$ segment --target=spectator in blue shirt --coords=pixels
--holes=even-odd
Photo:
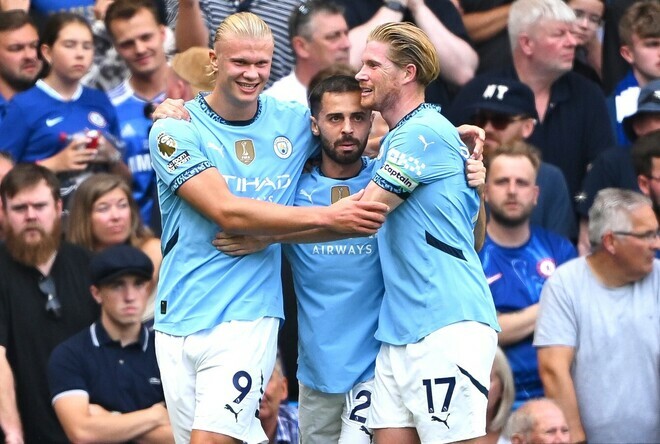
[[[27,13],[19,10],[0,12],[0,122],[4,116],[8,102],[15,94],[32,86],[36,80],[42,66],[38,54],[38,49],[39,38],[36,27]]]

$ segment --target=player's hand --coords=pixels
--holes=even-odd
[[[323,209],[328,212],[329,220],[328,229],[339,233],[361,235],[366,236],[375,234],[385,221],[386,214],[389,212],[389,207],[383,203],[370,201],[359,201],[364,193],[364,189],[357,193],[342,199]]]
[[[483,160],[483,147],[485,139],[485,131],[480,127],[472,125],[460,125],[457,129],[462,142],[467,146],[471,154],[471,158],[479,160]]]
[[[264,249],[271,243],[264,237],[260,237],[245,235],[232,235],[225,232],[218,232],[215,237],[212,243],[216,249],[230,256],[241,256],[254,253]]]
[[[184,106],[184,101],[181,99],[172,99],[168,98],[165,101],[158,105],[152,114],[152,118],[154,121],[165,118],[173,118],[179,120],[185,120],[190,121],[190,115]]]
[[[477,160],[469,157],[466,161],[466,174],[468,185],[472,188],[476,188],[480,187],[485,184],[486,173],[486,169],[482,160]]]

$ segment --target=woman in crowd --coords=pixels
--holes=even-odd
[[[129,244],[142,250],[146,255],[150,257],[154,265],[154,273],[151,284],[152,296],[151,301],[145,314],[145,319],[151,319],[153,315],[153,296],[155,292],[159,269],[162,259],[160,242],[140,220],[139,211],[128,184],[120,176],[104,173],[97,173],[83,182],[73,195],[69,217],[67,223],[67,240],[95,252],[117,244]]]
[[[576,19],[573,29],[573,34],[576,40],[577,45],[576,54],[576,64],[583,65],[574,68],[579,72],[586,75],[599,83],[602,76],[602,47],[599,35],[599,30],[602,24],[605,11],[605,5],[604,0],[567,0],[567,4],[569,5],[576,15]],[[589,70],[596,75],[589,74]]]
[[[0,149],[8,151],[17,162],[37,162],[57,173],[62,183],[63,198],[67,197],[77,184],[93,171],[110,169],[114,172],[125,174],[129,171],[121,162],[118,120],[113,106],[103,92],[82,86],[80,81],[90,68],[94,52],[90,27],[83,17],[69,13],[58,13],[50,16],[43,31],[40,48],[46,67],[46,75],[31,88],[16,95],[8,106],[6,115],[0,125]]]

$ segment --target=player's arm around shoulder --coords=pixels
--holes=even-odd
[[[191,123],[172,119],[162,119],[155,123],[150,134],[150,149],[152,161],[157,175],[175,194],[184,200],[199,212],[216,223],[225,231],[232,234],[242,234],[263,235],[284,234],[316,228],[322,228],[342,233],[351,233],[357,235],[372,235],[382,225],[387,208],[383,205],[365,202],[360,202],[356,199],[347,199],[329,207],[315,208],[290,207],[233,195],[229,189],[221,173],[206,156],[201,147],[201,143]]]

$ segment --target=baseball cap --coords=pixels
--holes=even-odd
[[[170,62],[170,66],[176,74],[191,85],[195,95],[200,91],[208,91],[214,88],[215,77],[210,68],[209,49],[202,47],[192,47],[184,51],[175,55]]]
[[[528,86],[518,80],[500,77],[482,76],[481,79],[473,84],[474,91],[466,95],[467,101],[464,105],[466,111],[471,115],[480,110],[489,111],[509,115],[524,115],[538,120],[538,115],[536,109],[534,94]]]
[[[623,119],[622,123],[625,133],[632,142],[637,139],[637,135],[633,132],[632,123],[635,118],[643,114],[656,113],[660,113],[660,79],[657,79],[646,84],[640,91],[637,102],[637,109],[634,114],[632,114]]]
[[[125,275],[135,275],[150,279],[152,278],[154,268],[151,260],[147,255],[137,248],[124,244],[110,247],[103,250],[93,257],[90,265],[91,279],[91,283],[96,286],[102,285],[113,281]]]

